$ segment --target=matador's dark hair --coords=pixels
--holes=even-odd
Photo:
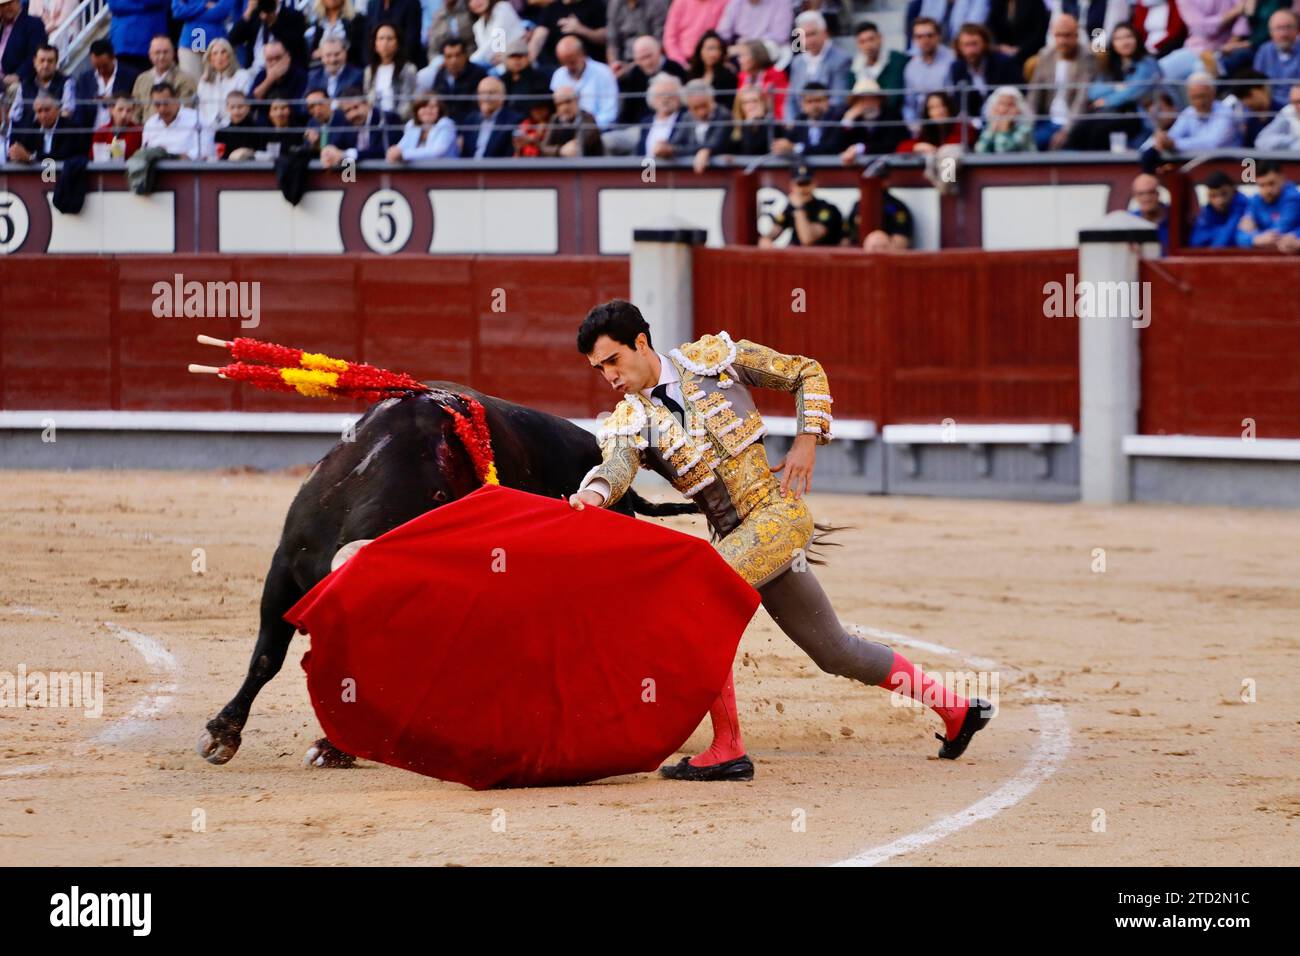
[[[594,348],[596,340],[603,335],[607,335],[615,341],[635,349],[636,339],[640,333],[645,333],[648,345],[652,346],[649,326],[637,307],[626,300],[614,299],[591,309],[581,324],[577,337],[577,348],[582,355],[589,355]]]

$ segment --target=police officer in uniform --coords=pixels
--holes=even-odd
[[[812,169],[807,164],[799,164],[793,170],[787,204],[783,210],[772,215],[773,226],[759,237],[759,246],[769,247],[787,230],[791,231],[790,246],[839,246],[843,235],[843,220],[840,212],[834,205],[815,197],[815,177]]]

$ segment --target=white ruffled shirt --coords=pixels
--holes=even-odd
[[[685,409],[685,403],[679,377],[675,367],[668,357],[656,352],[660,360],[661,367],[659,379],[655,386],[641,390],[641,394],[655,405],[662,406],[666,404],[658,397],[652,396],[653,388],[664,383],[668,386],[666,390],[667,396],[675,401],[681,408]],[[610,486],[604,478],[593,478],[579,489],[579,491],[591,491],[602,496],[602,504],[610,497]]]

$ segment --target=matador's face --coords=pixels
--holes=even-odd
[[[653,364],[654,351],[650,347],[645,332],[637,335],[635,348],[616,341],[607,335],[601,335],[596,341],[592,351],[588,356],[590,363],[613,389],[621,394],[630,394],[655,385],[659,379]]]

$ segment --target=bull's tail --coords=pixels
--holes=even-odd
[[[670,503],[651,503],[630,488],[623,494],[622,499],[629,503],[633,513],[651,517],[664,517],[700,513],[699,506],[692,502]]]

